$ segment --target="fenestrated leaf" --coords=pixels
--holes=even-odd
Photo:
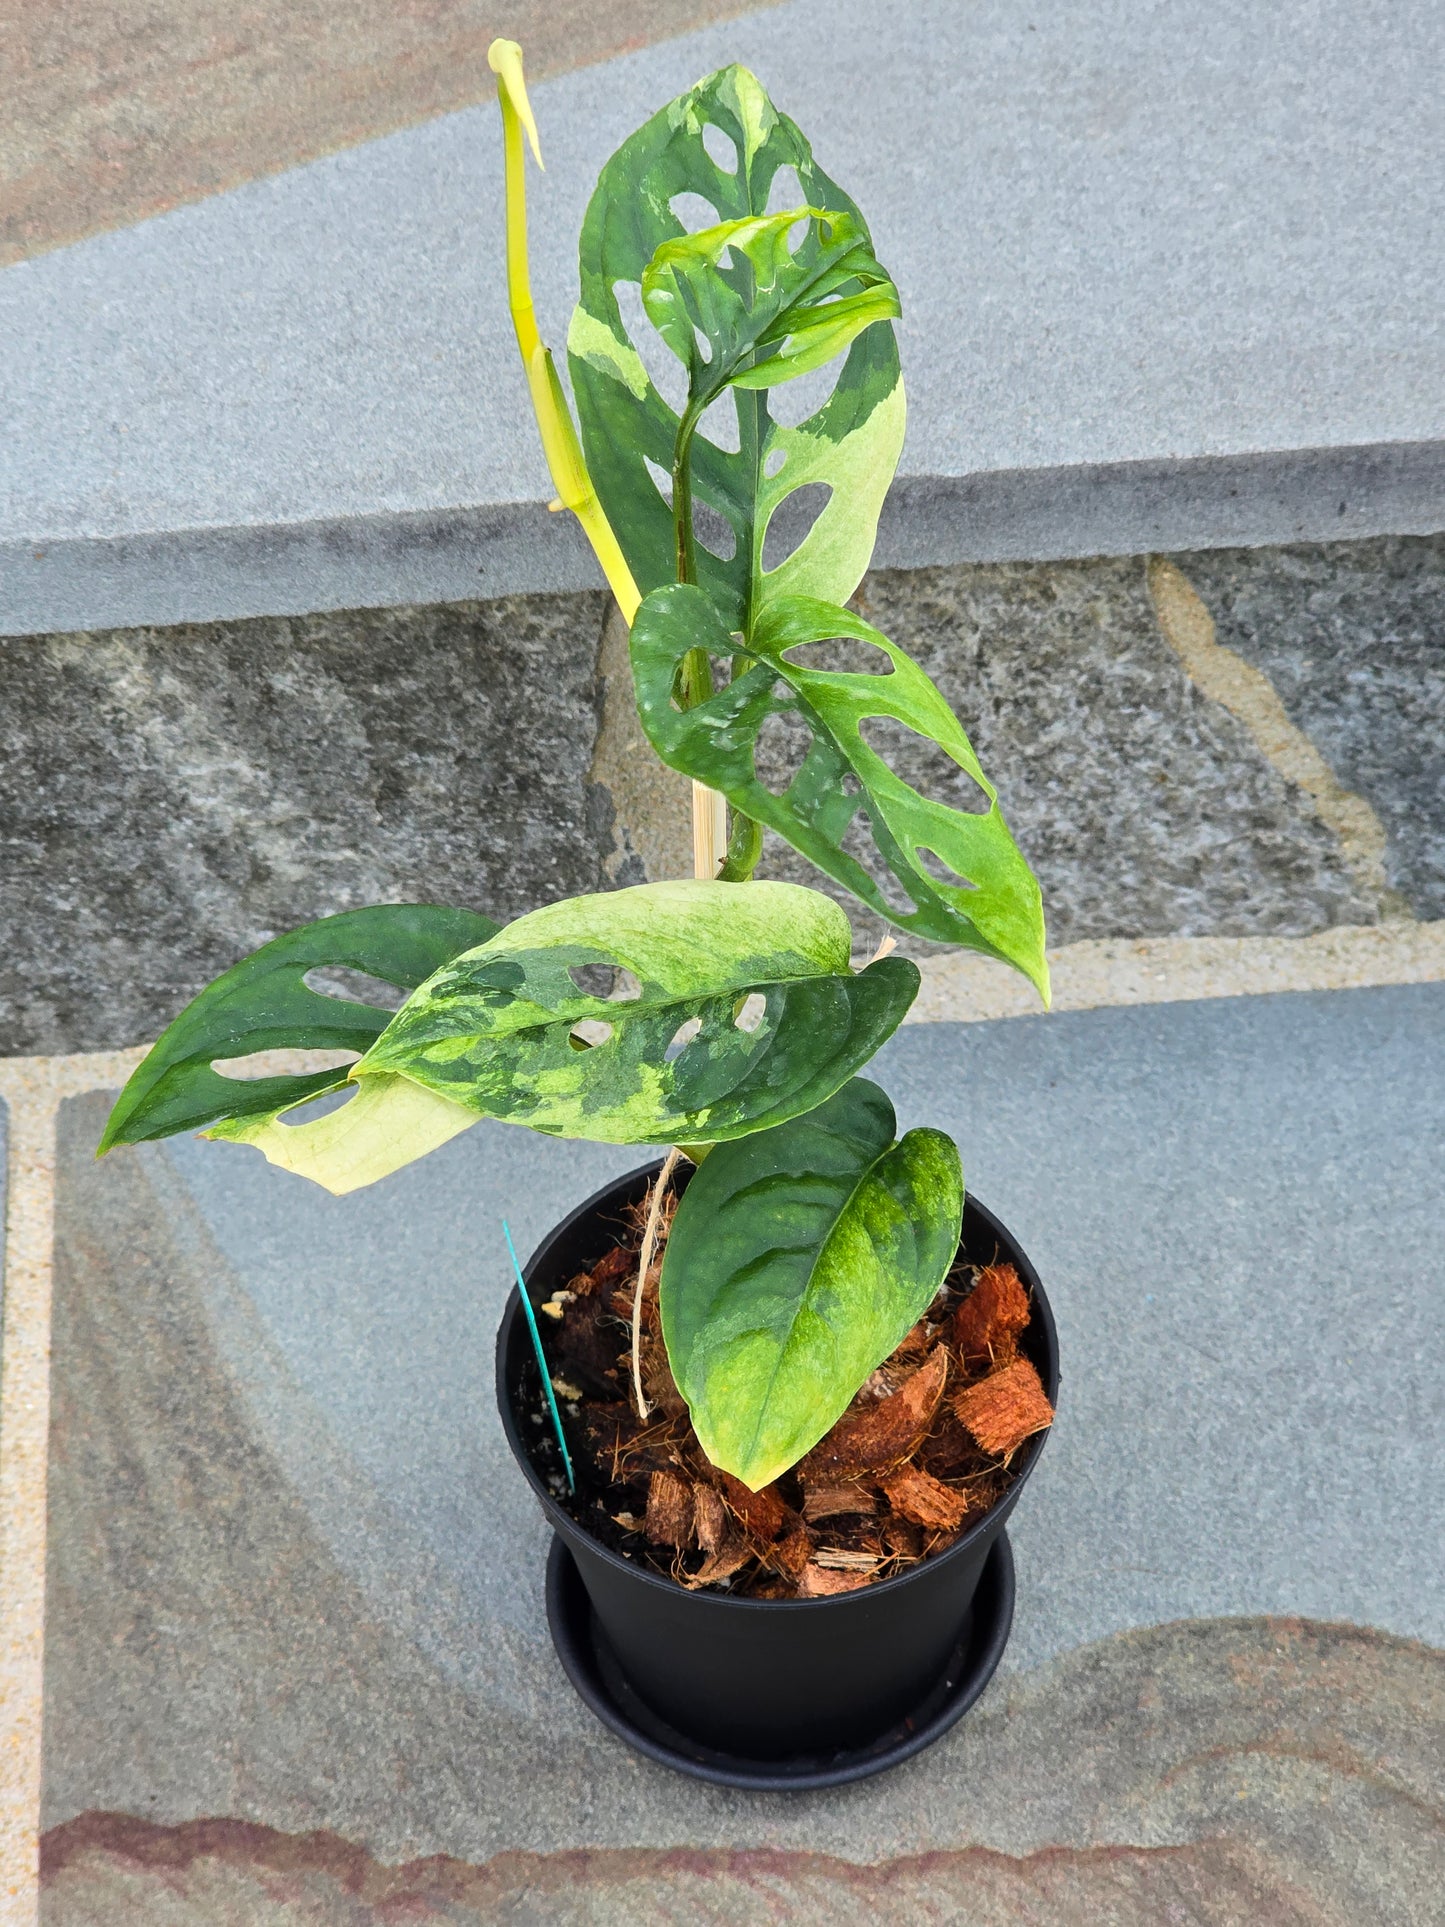
[[[874,256],[867,232],[851,213],[800,207],[789,212],[730,221],[660,245],[642,276],[642,301],[651,322],[687,368],[692,402],[704,407],[728,387],[767,388],[811,371],[839,355],[866,326],[899,315],[897,290]],[[746,259],[752,269],[751,290],[745,295],[723,263]]]
[[[1047,1001],[1048,981],[1040,890],[1004,821],[996,796],[958,720],[928,676],[880,632],[845,608],[795,596],[773,603],[755,624],[729,684],[685,713],[673,705],[674,682],[683,655],[697,647],[725,657],[737,649],[703,590],[673,583],[646,596],[631,630],[630,649],[642,724],[655,749],[667,764],[723,793],[734,808],[775,830],[882,916],[923,937],[970,947],[1011,963],[1031,978]],[[870,748],[859,728],[870,717],[892,718],[938,746],[977,784],[988,810],[969,812],[923,797]],[[812,744],[784,793],[775,797],[756,776],[755,749],[763,723],[773,713],[797,717],[811,731]],[[790,659],[790,652],[835,637],[872,643],[887,661],[888,674],[856,674],[816,669]],[[867,869],[843,848],[844,833],[861,810],[879,855],[913,903],[911,911],[891,903]],[[938,880],[920,854],[929,853],[959,881]]]
[[[808,143],[791,119],[777,113],[752,73],[733,65],[709,77],[647,121],[606,163],[588,209],[580,241],[581,297],[568,334],[569,363],[589,473],[642,591],[674,579],[676,550],[672,512],[646,465],[671,473],[679,419],[654,386],[624,323],[615,292],[620,283],[640,284],[660,246],[688,234],[670,203],[681,194],[701,195],[724,223],[764,215],[778,168],[792,166],[807,205],[855,220],[865,241],[868,233],[854,202],[815,163]],[[904,404],[894,332],[887,320],[868,326],[851,344],[830,398],[800,427],[787,430],[771,418],[764,392],[734,390],[740,448],[732,452],[707,439],[706,422],[691,444],[692,493],[726,518],[737,539],[729,558],[697,549],[698,580],[714,596],[728,628],[746,629],[756,608],[780,588],[843,602],[868,565],[881,505],[903,444]],[[829,484],[833,492],[802,543],[777,571],[763,575],[761,553],[768,520],[785,497],[811,481]],[[703,141],[709,125],[727,137],[737,153],[732,171],[712,160]],[[718,272],[746,302],[753,265],[745,260]]]
[[[647,885],[558,903],[519,919],[486,944],[454,961],[415,993],[351,1075],[398,1074],[476,1113],[567,1136],[628,1143],[713,1142],[741,1135],[814,1107],[839,1088],[896,1028],[917,991],[915,966],[891,957],[856,975],[849,970],[850,929],[841,911],[818,893],[782,883],[723,884],[693,881]],[[630,973],[638,995],[620,999],[587,986],[597,967]],[[755,1029],[743,1028],[753,995],[763,1006]]]
[[[963,1202],[963,1175],[953,1141],[937,1130],[914,1129],[896,1144],[894,1108],[878,1086],[856,1078],[818,1109],[771,1130],[716,1148],[693,1176],[676,1211],[659,1286],[663,1333],[671,1368],[707,1457],[756,1491],[781,1474],[827,1433],[871,1371],[896,1348],[940,1287],[957,1250]]]
[[[345,1083],[347,1067],[301,1075],[242,1080],[217,1074],[211,1064],[280,1048],[365,1052],[391,1019],[389,1010],[311,989],[304,980],[312,970],[347,968],[409,991],[429,977],[442,963],[492,936],[501,926],[476,912],[439,906],[395,904],[348,911],[311,923],[275,939],[225,972],[182,1011],[135,1070],[112,1110],[99,1149],[173,1135],[220,1119],[271,1114]]]

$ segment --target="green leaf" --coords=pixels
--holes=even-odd
[[[347,1068],[242,1081],[215,1073],[212,1063],[275,1049],[353,1050],[363,1054],[391,1020],[388,1010],[315,991],[304,981],[309,971],[345,967],[411,991],[445,961],[493,935],[500,926],[475,912],[435,906],[398,904],[352,910],[308,924],[270,942],[223,974],[182,1011],[135,1070],[114,1106],[99,1147],[100,1155],[118,1144],[162,1138],[205,1125],[217,1119],[272,1114],[345,1083]]]
[[[726,884],[692,881],[654,884],[557,903],[519,919],[483,946],[455,960],[415,993],[353,1073],[362,1083],[376,1073],[398,1074],[472,1111],[558,1135],[626,1143],[714,1142],[749,1133],[816,1106],[843,1084],[896,1028],[917,991],[917,969],[899,958],[884,959],[856,976],[849,969],[850,928],[840,909],[816,892],[781,883]],[[629,973],[637,995],[620,998],[588,979],[598,970]]]
[[[641,719],[649,739],[665,763],[723,793],[735,809],[776,831],[879,914],[917,935],[978,950],[1016,966],[1048,997],[1042,906],[1038,885],[1013,839],[965,732],[928,676],[881,633],[847,609],[801,597],[779,600],[763,613],[741,654],[701,588],[673,583],[646,596],[631,630],[630,649]],[[938,746],[977,784],[988,809],[968,812],[923,797],[870,748],[860,728],[870,717],[892,718]],[[811,747],[783,794],[775,797],[756,776],[755,751],[760,729],[774,713],[798,718],[812,734]],[[859,674],[815,669],[791,659],[791,652],[836,637],[872,643],[887,661],[887,674]],[[684,713],[672,701],[682,657],[695,648],[733,659],[732,682]],[[843,848],[844,834],[861,811],[878,856],[911,901],[911,910],[889,899],[867,868]],[[924,852],[957,881],[937,878],[925,864]]]
[[[827,1434],[871,1371],[896,1348],[941,1286],[958,1248],[964,1183],[956,1146],[940,1131],[917,1128],[896,1143],[894,1109],[878,1086],[856,1078],[816,1111],[748,1139],[716,1148],[692,1178],[678,1207],[666,1249],[660,1288],[663,1333],[671,1368],[707,1457],[756,1491],[777,1477]]]
[[[899,315],[897,289],[874,256],[866,228],[850,213],[800,207],[790,212],[733,220],[660,245],[642,276],[642,300],[650,320],[688,370],[691,402],[702,409],[730,386],[765,389],[827,364],[872,323]],[[751,285],[746,294],[723,264],[744,259],[752,266]],[[794,246],[794,232],[801,224],[805,232]]]
[[[646,464],[671,474],[680,420],[652,383],[623,320],[615,290],[623,282],[641,285],[661,246],[674,242],[697,246],[670,203],[681,194],[702,196],[725,224],[764,216],[777,171],[791,165],[807,206],[856,224],[857,245],[872,259],[866,226],[853,201],[817,166],[799,128],[775,110],[752,73],[737,65],[718,71],[652,117],[606,163],[588,208],[580,241],[581,298],[569,332],[569,363],[588,469],[599,498],[643,593],[676,576],[676,546],[672,511]],[[773,421],[762,391],[732,387],[739,447],[730,451],[709,438],[706,420],[690,444],[692,493],[726,518],[736,547],[728,556],[697,548],[697,580],[711,593],[728,628],[743,630],[776,592],[806,593],[841,602],[852,593],[868,565],[881,505],[903,444],[904,405],[894,328],[871,313],[849,349],[831,396],[806,422],[790,430]],[[833,492],[802,543],[777,570],[764,575],[761,556],[768,521],[783,500],[808,482],[826,483]],[[746,308],[752,302],[755,263],[745,258],[708,272]],[[826,336],[820,317],[808,347],[769,342],[783,380],[790,357],[822,351]],[[703,141],[709,126],[730,140],[738,161],[731,170],[712,160]],[[683,274],[677,300],[702,283]],[[835,310],[839,347],[851,323]],[[857,288],[858,298],[888,302],[880,291]]]

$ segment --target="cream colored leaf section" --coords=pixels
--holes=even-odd
[[[251,1145],[260,1150],[271,1164],[309,1179],[338,1196],[363,1188],[433,1151],[478,1121],[475,1113],[400,1076],[377,1073],[357,1078],[355,1094],[339,1108],[306,1123],[286,1124],[283,1113],[228,1120],[201,1134],[209,1138]]]

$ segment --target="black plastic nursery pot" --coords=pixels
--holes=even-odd
[[[1004,1527],[1044,1447],[1046,1431],[1025,1442],[1014,1459],[1015,1480],[995,1505],[951,1547],[891,1578],[852,1592],[808,1600],[754,1600],[709,1590],[691,1591],[598,1542],[560,1502],[532,1456],[542,1439],[541,1390],[527,1326],[515,1287],[503,1315],[497,1346],[497,1394],[507,1440],[557,1537],[548,1570],[548,1612],[555,1646],[573,1684],[596,1713],[640,1750],[696,1776],[735,1785],[802,1788],[858,1779],[905,1758],[938,1737],[977,1699],[1002,1654],[1012,1613],[1013,1573]],[[656,1162],[600,1190],[551,1230],[523,1270],[530,1299],[538,1305],[611,1248],[628,1206],[639,1203],[660,1166]],[[999,1220],[969,1197],[959,1250],[970,1262],[1010,1261],[1030,1293],[1033,1315],[1020,1343],[1055,1402],[1059,1379],[1056,1329],[1046,1297],[1029,1259]]]

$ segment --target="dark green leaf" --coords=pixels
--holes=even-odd
[[[309,988],[306,974],[328,967],[352,969],[406,991],[414,989],[448,959],[494,936],[500,925],[474,912],[434,906],[399,904],[352,910],[314,922],[272,941],[219,977],[176,1018],[132,1075],[112,1111],[99,1148],[165,1137],[219,1120],[273,1112],[345,1083],[347,1069],[247,1080],[217,1075],[211,1064],[274,1049],[367,1050],[390,1021],[390,1011]]]
[[[726,658],[738,650],[704,592],[696,586],[672,584],[646,596],[633,623],[630,646],[641,720],[651,743],[667,764],[723,793],[735,809],[776,831],[881,915],[923,937],[972,948],[1014,964],[1048,997],[1041,895],[962,727],[929,677],[880,632],[845,608],[798,597],[774,602],[754,626],[728,685],[685,712],[674,706],[673,691],[681,660],[693,648]],[[870,717],[891,718],[939,746],[977,785],[987,811],[963,811],[925,797],[891,770],[859,732]],[[775,797],[757,777],[754,758],[760,729],[774,713],[797,718],[811,732],[812,746],[783,794]],[[837,637],[871,643],[888,662],[886,674],[852,674],[815,669],[790,659],[790,652]],[[882,862],[911,900],[912,909],[900,908],[842,842],[860,811]],[[940,880],[925,866],[925,852],[958,881]]]
[[[581,298],[569,332],[569,361],[587,464],[599,498],[643,592],[674,578],[676,550],[672,512],[646,464],[671,474],[680,419],[654,387],[624,323],[615,292],[619,283],[641,284],[660,246],[688,235],[670,202],[681,194],[701,195],[724,223],[764,215],[777,170],[792,166],[807,205],[853,219],[863,246],[868,232],[853,201],[818,167],[799,128],[774,109],[753,74],[737,66],[718,71],[650,119],[605,165],[588,209],[580,241]],[[854,338],[831,396],[806,422],[791,430],[772,420],[763,392],[734,390],[739,447],[733,452],[708,439],[706,421],[691,445],[692,492],[726,519],[737,545],[730,558],[698,550],[698,580],[712,593],[729,628],[745,629],[759,607],[775,594],[804,593],[842,602],[867,568],[881,505],[901,448],[904,423],[903,393],[892,325],[882,320]],[[833,494],[798,548],[774,572],[762,572],[763,541],[769,519],[786,496],[809,483],[827,483]],[[744,260],[717,272],[747,306],[751,303],[753,263]],[[738,164],[731,172],[714,162],[703,143],[709,125],[732,141]]]
[[[960,1231],[964,1184],[956,1146],[941,1131],[916,1129],[894,1144],[894,1109],[878,1086],[856,1078],[819,1109],[761,1134],[715,1148],[691,1179],[673,1221],[661,1278],[661,1313],[669,1362],[702,1446],[712,1461],[757,1490],[796,1462],[830,1429],[871,1371],[892,1352],[931,1302],[954,1259]]]
[[[363,1085],[376,1073],[398,1075],[471,1111],[561,1135],[613,1142],[659,1143],[729,1139],[811,1108],[839,1088],[897,1027],[917,991],[917,968],[903,959],[887,958],[857,976],[849,970],[850,931],[842,912],[819,893],[780,883],[725,884],[695,881],[649,885],[556,903],[516,921],[489,943],[455,960],[415,994],[353,1073]],[[638,994],[621,999],[587,983],[597,970],[629,972]]]

